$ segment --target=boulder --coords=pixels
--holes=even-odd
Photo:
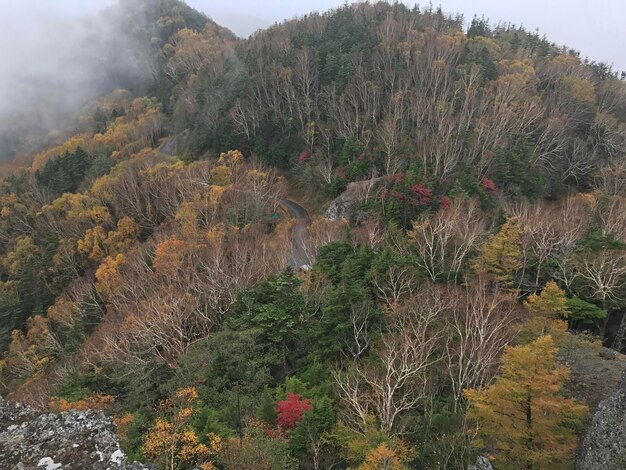
[[[331,203],[325,213],[325,217],[331,220],[345,219],[354,225],[358,224],[366,215],[359,210],[362,204],[372,197],[376,197],[377,189],[385,180],[384,176],[367,180],[349,183],[346,190],[335,199]]]
[[[493,470],[493,467],[491,463],[487,458],[483,456],[479,456],[477,459],[476,463],[474,465],[470,465],[468,466],[468,470]]]
[[[626,468],[626,375],[624,375],[619,385],[612,395],[601,402],[591,421],[578,453],[575,466],[576,470],[621,470]]]

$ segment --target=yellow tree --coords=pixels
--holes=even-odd
[[[62,350],[62,345],[50,330],[50,323],[47,318],[40,315],[36,315],[26,320],[27,332],[25,336],[20,330],[13,330],[7,352],[4,358],[3,367],[3,372],[12,378],[22,379],[32,377],[49,365]]]
[[[97,262],[102,261],[106,254],[103,248],[105,237],[105,232],[102,226],[98,226],[86,230],[84,238],[77,241],[77,248],[78,252],[86,256],[91,260]]]
[[[527,345],[507,348],[502,358],[501,371],[493,384],[484,390],[466,390],[465,395],[469,403],[468,418],[476,423],[476,435],[475,446],[494,454],[497,468],[534,470],[541,469],[565,469],[571,467],[571,460],[577,445],[576,431],[581,427],[587,414],[587,407],[561,395],[562,387],[569,374],[569,368],[557,364],[555,358],[556,350],[551,336],[544,336]]]
[[[115,295],[115,291],[123,284],[124,280],[120,273],[120,269],[126,261],[126,257],[122,254],[119,254],[114,257],[109,256],[103,261],[96,271],[96,291],[106,298],[110,298]]]
[[[378,428],[375,417],[369,414],[365,419],[364,428],[359,431],[353,429],[341,421],[335,428],[333,435],[334,440],[338,443],[342,455],[350,464],[349,468],[356,470],[408,470],[409,463],[414,456],[414,450],[400,437],[393,437]]]
[[[211,171],[212,183],[218,186],[222,187],[229,186],[232,182],[232,178],[231,180],[232,174],[231,169],[223,164],[216,167]]]
[[[161,404],[159,415],[151,429],[144,436],[142,450],[143,454],[153,461],[158,463],[160,468],[167,470],[175,470],[181,468],[189,468],[195,466],[203,470],[216,470],[210,460],[220,451],[221,443],[219,436],[211,433],[208,436],[209,445],[201,443],[198,437],[190,427],[198,397],[195,387],[186,387],[175,392],[174,396]]]
[[[386,446],[386,444],[382,443],[368,454],[363,464],[357,470],[408,470],[409,467],[406,464],[404,459],[394,450]]]
[[[107,237],[104,241],[107,251],[110,255],[125,252],[136,242],[140,234],[140,228],[130,217],[124,216],[117,222],[117,231],[109,231]]]
[[[515,273],[522,267],[520,237],[521,233],[519,224],[517,218],[512,218],[505,223],[497,234],[492,235],[481,247],[478,256],[474,262],[474,270],[481,273],[493,275],[496,281],[507,286],[512,287]]]
[[[531,294],[524,303],[524,306],[530,315],[530,320],[524,325],[524,332],[535,338],[542,335],[548,334],[555,335],[558,344],[559,336],[567,330],[567,322],[563,319],[569,317],[569,310],[565,293],[554,281],[548,281],[539,294]]]

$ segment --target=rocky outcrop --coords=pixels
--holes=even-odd
[[[190,130],[186,130],[178,134],[167,138],[163,142],[159,150],[165,155],[173,156],[182,153],[186,146],[190,135]]]
[[[346,190],[335,199],[331,203],[325,213],[325,217],[331,220],[345,219],[354,224],[358,224],[365,215],[359,211],[360,206],[371,197],[375,196],[377,187],[384,182],[384,177],[379,177],[368,180],[349,183]]]
[[[100,411],[71,411],[63,413],[44,413],[16,403],[6,401],[0,396],[0,470],[29,470],[34,469],[57,470],[75,469],[106,470],[147,470],[153,467],[137,463],[129,463],[125,455],[120,449],[115,424]]]
[[[476,463],[477,464],[468,466],[468,470],[493,470],[493,467],[491,463],[487,458],[483,456],[479,456],[477,459]]]
[[[626,375],[624,375],[619,385],[613,394],[600,403],[585,436],[576,461],[576,470],[621,470],[626,468]]]

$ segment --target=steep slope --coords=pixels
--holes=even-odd
[[[33,36],[40,34],[44,37],[65,29],[72,32],[49,41],[42,41],[29,49],[20,51],[33,66],[24,65],[11,76],[6,77],[6,90],[0,110],[0,118],[3,124],[0,130],[0,161],[4,162],[17,156],[23,161],[31,154],[58,143],[68,136],[68,128],[74,132],[82,126],[78,116],[91,101],[118,89],[131,90],[136,96],[153,95],[156,89],[171,86],[160,80],[156,86],[153,77],[161,75],[162,61],[159,48],[171,40],[178,30],[186,28],[200,32],[208,25],[227,37],[234,37],[229,31],[216,25],[203,15],[177,0],[141,1],[121,0],[96,16],[77,19],[71,25],[52,18],[42,23],[43,32],[32,31]]]
[[[98,408],[115,417],[127,455],[163,466],[245,469],[464,468],[482,454],[495,465],[549,468],[571,465],[589,404],[591,410],[621,369],[621,362],[598,357],[599,341],[620,351],[626,338],[626,85],[604,64],[591,63],[533,33],[511,26],[492,26],[476,18],[465,33],[462,18],[395,3],[357,4],[284,22],[242,41],[176,0],[121,1],[132,36],[130,45],[139,44],[140,68],[152,70],[154,79],[130,90],[115,90],[84,107],[77,131],[31,157],[33,162],[2,182],[0,192],[0,392],[12,399],[51,410]],[[74,423],[80,414],[35,416],[34,423]],[[495,411],[507,409],[507,420]]]

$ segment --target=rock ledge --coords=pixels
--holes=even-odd
[[[115,425],[111,420],[101,412],[91,410],[85,411],[71,411],[57,414],[41,412],[17,403],[7,401],[0,397],[0,469],[23,470],[39,469],[52,470],[78,469],[109,470],[152,470],[154,467],[138,463],[129,463],[125,454],[121,451]]]
[[[626,375],[624,375],[619,385],[614,393],[600,403],[587,430],[576,461],[576,470],[621,470],[626,468]]]

